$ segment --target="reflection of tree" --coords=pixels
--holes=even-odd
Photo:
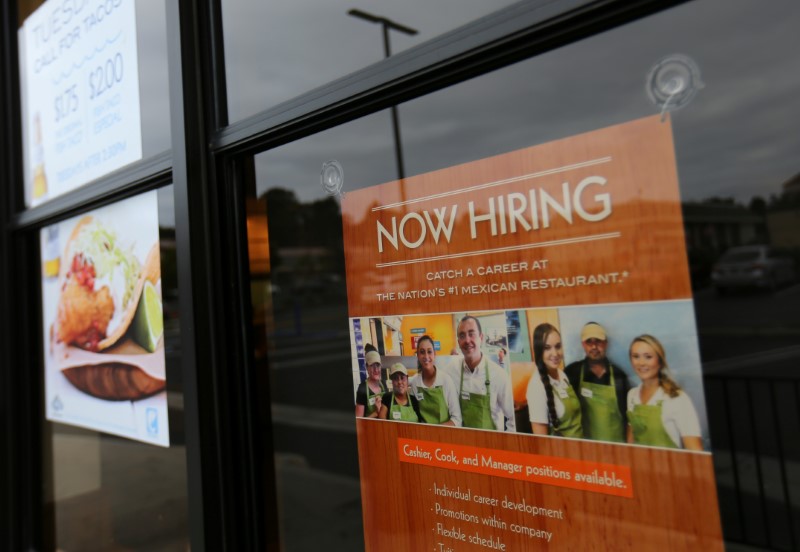
[[[265,194],[271,249],[277,249],[283,247],[323,247],[335,250],[342,250],[342,230],[340,206],[332,196],[307,203],[300,203],[292,191],[274,187]]]
[[[692,283],[695,289],[705,286],[710,282],[710,275],[714,265],[722,253],[731,247],[759,243],[766,243],[768,239],[764,212],[759,210],[760,202],[755,199],[751,202],[753,210],[737,202],[732,198],[712,196],[700,202],[686,202],[682,204],[688,258]]]
[[[768,208],[770,212],[794,210],[800,209],[800,172],[782,184],[782,191],[779,196],[773,195],[770,198]]]
[[[797,227],[800,220],[800,172],[783,183],[780,196],[771,196],[766,211],[766,218],[772,246],[782,249],[794,258],[796,266],[800,266],[800,228]]]
[[[767,207],[767,203],[762,197],[757,196],[752,198],[749,204],[748,208],[751,212],[762,215],[766,213]]]
[[[175,240],[175,228],[159,227],[162,285],[162,295],[166,298],[169,296],[173,300],[177,295],[177,266]]]
[[[339,205],[333,196],[304,203],[298,200],[293,191],[273,187],[263,197],[266,203],[271,267],[273,280],[283,292],[290,292],[296,300],[301,296],[317,300],[340,292],[337,285],[344,282],[344,259],[341,214]]]
[[[272,249],[283,246],[295,246],[299,244],[301,239],[302,217],[300,213],[300,206],[293,191],[278,188],[270,190],[265,194],[267,206],[269,235]],[[278,260],[273,258],[273,266]]]

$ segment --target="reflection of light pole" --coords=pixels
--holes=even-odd
[[[374,23],[382,25],[385,58],[391,57],[389,30],[392,29],[413,36],[419,32],[415,29],[399,24],[384,17],[371,14],[358,9],[350,9],[347,14]],[[390,106],[394,136],[397,167],[399,179],[403,179],[405,177],[398,115],[396,106]]]

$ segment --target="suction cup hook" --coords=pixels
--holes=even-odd
[[[344,178],[342,165],[337,160],[330,160],[323,163],[320,176],[321,186],[327,195],[344,197],[342,190]]]
[[[660,109],[662,123],[665,119],[667,112],[675,111],[687,105],[694,97],[698,90],[705,88],[700,76],[700,71],[696,63],[686,55],[676,54],[666,57],[655,64],[648,73],[646,83],[646,91],[651,101]]]

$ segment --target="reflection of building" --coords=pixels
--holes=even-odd
[[[795,248],[800,247],[800,234],[797,233],[797,228],[800,223],[800,208],[768,213],[767,218],[767,224],[772,241],[772,245],[781,248]]]
[[[782,197],[796,201],[800,201],[800,172],[788,180],[782,185],[783,190]]]
[[[766,221],[772,245],[779,248],[800,248],[800,235],[797,231],[798,224],[800,224],[800,172],[782,184],[782,196],[776,200],[767,213]]]
[[[296,291],[319,292],[326,291],[327,284],[340,280],[339,275],[332,272],[333,259],[333,252],[324,247],[308,247],[278,247],[275,252],[275,257],[280,262],[274,262],[273,271],[275,277],[280,283],[287,284],[291,283],[291,287]]]
[[[720,252],[734,246],[768,242],[767,229],[764,216],[750,210],[743,206],[732,203],[683,203],[683,212],[687,246],[690,253],[694,250],[705,250],[709,249]]]

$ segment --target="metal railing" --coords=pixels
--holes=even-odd
[[[800,541],[800,402],[800,365],[797,378],[761,376],[749,374],[707,374],[704,378],[722,525],[726,542],[737,543],[773,550],[796,550]]]

